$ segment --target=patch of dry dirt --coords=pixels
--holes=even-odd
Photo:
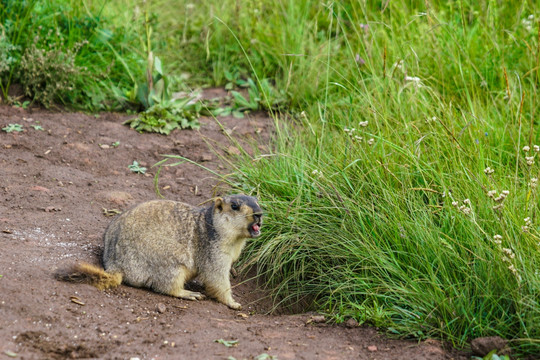
[[[259,300],[264,296],[253,281],[242,283],[233,289],[236,299],[245,306],[243,311],[234,311],[212,300],[191,302],[125,286],[102,292],[90,286],[58,282],[52,277],[55,269],[80,260],[98,262],[102,246],[102,233],[111,219],[103,211],[112,213],[136,203],[156,198],[153,186],[154,164],[163,158],[159,154],[179,154],[221,173],[227,172],[207,143],[217,144],[226,150],[230,145],[220,126],[213,119],[202,119],[201,131],[177,131],[167,137],[154,134],[140,134],[122,125],[126,115],[104,113],[96,116],[79,113],[57,113],[36,109],[24,110],[0,105],[0,128],[12,123],[22,124],[25,130],[21,133],[0,132],[0,282],[0,358],[39,359],[92,358],[115,359],[226,359],[231,356],[237,359],[251,359],[264,353],[283,359],[465,359],[464,355],[444,350],[440,343],[433,341],[421,342],[389,340],[372,328],[335,326],[309,322],[310,314],[290,315],[265,315],[269,304]],[[187,163],[163,170],[159,186],[164,197],[197,204],[213,196],[217,179],[199,167]],[[271,121],[261,114],[239,120],[231,117],[220,119],[232,135],[247,141],[267,142],[271,131]],[[126,168],[135,160],[149,168],[147,175],[135,174]],[[214,340],[238,340],[238,345],[229,348]],[[43,132],[30,126],[38,124],[44,127]]]

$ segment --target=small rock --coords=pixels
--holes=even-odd
[[[130,194],[125,192],[119,191],[108,191],[110,192],[105,192],[101,194],[101,197],[105,200],[116,205],[122,206],[128,204],[133,200],[133,196]]]
[[[373,345],[371,345],[367,347],[367,350],[371,352],[375,352],[378,351],[378,350],[377,346]]]
[[[38,185],[31,187],[31,190],[36,191],[48,192],[51,191],[47,188],[40,186],[36,186]]]
[[[321,323],[325,322],[325,318],[324,315],[313,315],[309,318],[311,319],[308,319],[307,324],[312,323]]]
[[[345,326],[349,328],[354,328],[359,326],[359,324],[355,319],[351,318],[345,322]]]
[[[489,337],[483,337],[477,338],[471,341],[471,349],[474,354],[483,357],[493,350],[497,350],[497,353],[504,349],[507,345],[507,340],[504,339],[498,336],[491,336]]]
[[[201,157],[201,162],[207,162],[212,160],[212,156],[208,154],[203,154]]]
[[[158,303],[156,306],[156,311],[161,314],[166,312],[166,306],[162,303]]]
[[[99,147],[102,149],[109,149],[110,147],[109,145],[105,144],[99,144]]]

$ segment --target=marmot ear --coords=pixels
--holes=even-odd
[[[224,202],[222,198],[221,197],[217,197],[214,201],[214,205],[215,209],[217,209],[220,213],[223,209],[223,206]]]

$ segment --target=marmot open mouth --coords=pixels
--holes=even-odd
[[[248,229],[252,237],[256,237],[260,235],[260,230],[261,224],[258,222],[251,224]]]

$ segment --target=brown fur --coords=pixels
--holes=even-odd
[[[104,237],[103,269],[86,263],[80,263],[56,276],[61,280],[89,283],[101,289],[113,287],[123,283],[136,287],[146,287],[158,292],[185,299],[196,300],[204,298],[202,294],[184,289],[184,284],[197,276],[205,285],[207,294],[234,309],[240,309],[241,305],[232,298],[229,274],[233,262],[238,259],[247,239],[259,235],[259,229],[262,223],[262,211],[255,198],[243,195],[235,195],[222,198],[216,198],[212,206],[205,209],[174,201],[158,200],[142,203],[115,218],[107,228]]]
[[[70,268],[60,270],[55,273],[55,277],[59,280],[64,281],[80,283],[87,283],[92,285],[101,290],[117,287],[122,283],[122,274],[118,273],[107,273],[102,267],[84,262],[80,262],[71,266]]]

